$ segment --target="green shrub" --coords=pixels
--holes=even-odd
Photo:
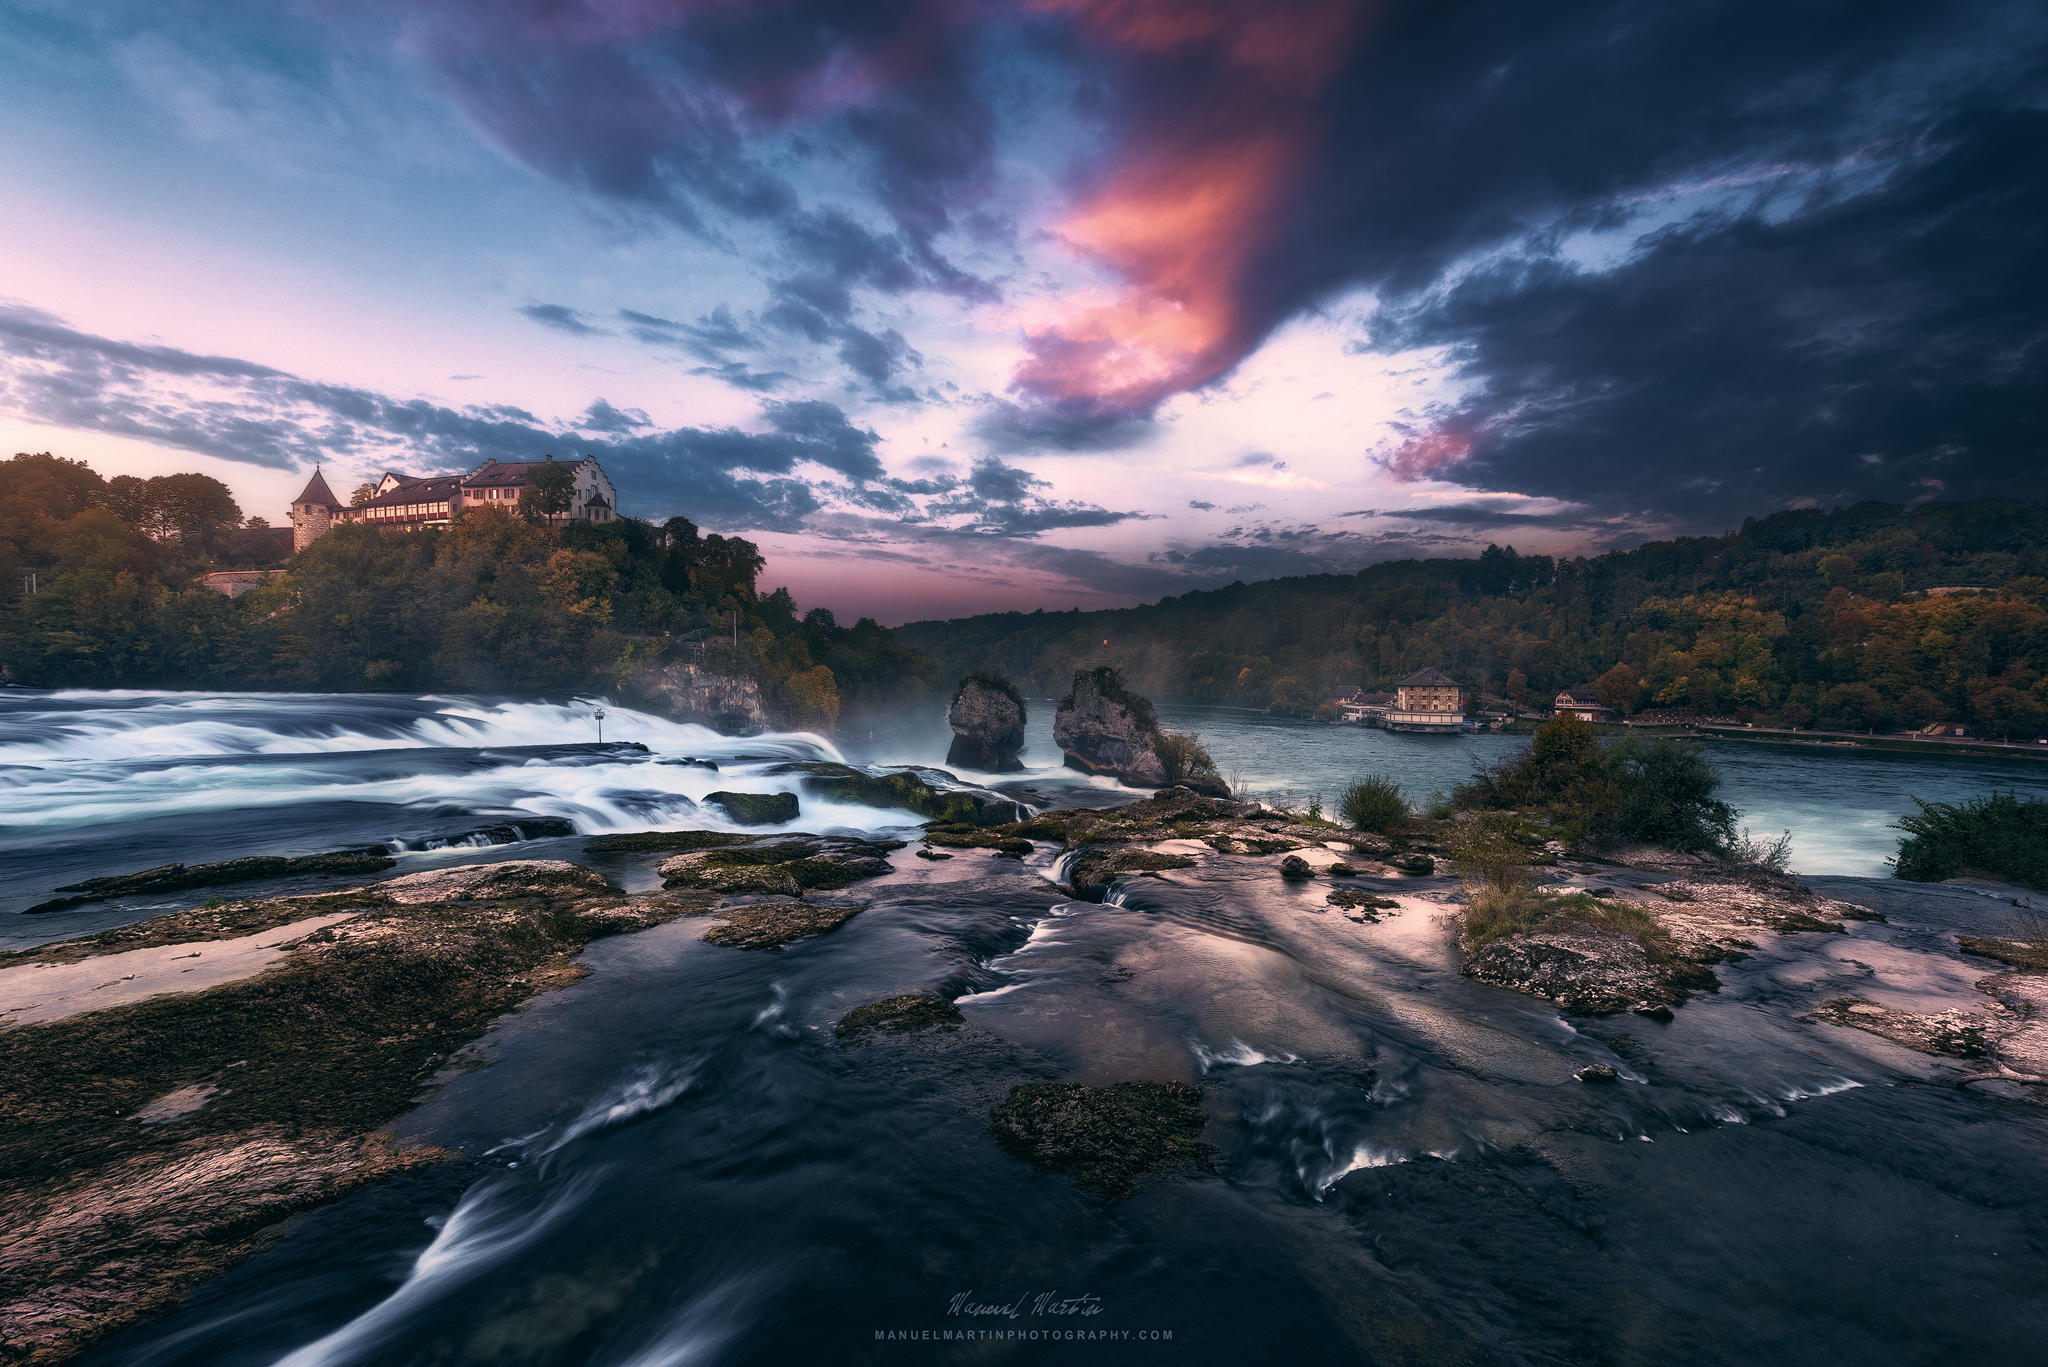
[[[1413,814],[1396,781],[1384,775],[1371,775],[1349,786],[1339,797],[1339,811],[1345,823],[1355,829],[1383,834],[1391,834],[1406,825]]]
[[[1902,817],[1896,825],[1906,833],[1892,862],[1896,878],[1929,883],[1966,874],[1990,877],[2038,890],[2048,890],[2048,800],[1997,791],[1959,805],[1913,799],[1920,811]]]
[[[1453,793],[1453,805],[1468,809],[1534,808],[1551,814],[1568,842],[1589,847],[1634,840],[1687,852],[1724,853],[1735,842],[1736,810],[1718,798],[1719,776],[1698,745],[1681,739],[1632,736],[1603,744],[1593,726],[1563,713],[1538,729],[1528,750],[1479,769]]]
[[[1155,749],[1161,761],[1169,785],[1184,784],[1196,778],[1222,782],[1214,761],[1196,737],[1189,734],[1158,730],[1154,734]]]

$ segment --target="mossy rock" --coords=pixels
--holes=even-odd
[[[1994,959],[2024,970],[2048,971],[2048,939],[2037,938],[2021,939],[2004,939],[1964,935],[1958,938],[1959,947],[1966,952]]]
[[[381,872],[394,866],[394,858],[380,850],[364,848],[309,856],[256,856],[190,866],[176,863],[128,874],[90,879],[55,889],[70,895],[54,898],[26,909],[26,914],[39,914],[129,895],[172,892],[261,880],[313,875],[355,875]]]
[[[964,1023],[964,1018],[952,1001],[933,994],[905,994],[884,999],[855,1008],[839,1020],[834,1033],[843,1040],[857,1040],[872,1034],[905,1034],[928,1029],[954,1030]]]
[[[800,813],[799,802],[796,794],[789,792],[761,794],[719,791],[706,795],[704,802],[725,812],[729,819],[740,825],[767,825],[782,824],[795,820]]]
[[[1090,850],[1075,862],[1068,874],[1070,886],[1077,891],[1106,886],[1126,873],[1152,873],[1195,867],[1197,862],[1189,856],[1138,849]]]
[[[594,838],[585,844],[586,853],[638,853],[653,852],[678,853],[731,846],[749,841],[756,837],[727,832],[701,831],[652,831]]]
[[[705,934],[706,943],[743,950],[766,950],[833,931],[867,908],[861,903],[824,904],[794,900],[785,902],[768,902],[716,908],[711,912],[725,921]]]
[[[1009,824],[1023,815],[1023,808],[1015,800],[980,791],[941,789],[912,769],[898,770],[883,774],[871,774],[851,766],[820,761],[780,765],[768,772],[774,775],[800,775],[811,791],[824,800],[889,809],[904,809],[933,821],[983,827]]]
[[[1034,847],[1030,841],[1001,834],[1007,827],[996,827],[963,832],[955,829],[929,831],[926,836],[926,844],[947,848],[980,848],[993,850],[1005,855],[1020,858],[1030,854]]]
[[[836,889],[893,871],[886,854],[901,847],[901,842],[798,836],[754,838],[744,843],[680,854],[659,865],[666,885],[671,888],[697,888],[733,894],[752,893],[782,894],[799,898],[807,891]]]
[[[1013,1156],[1069,1177],[1110,1197],[1128,1194],[1152,1173],[1177,1166],[1208,1163],[1210,1148],[1200,1137],[1205,1124],[1201,1087],[1171,1082],[1124,1082],[1107,1087],[1069,1083],[1019,1084],[992,1112],[991,1123],[998,1140]]]
[[[1360,913],[1352,919],[1374,922],[1379,921],[1379,912],[1397,908],[1399,904],[1396,900],[1379,896],[1354,888],[1334,888],[1328,893],[1327,904],[1345,911]]]

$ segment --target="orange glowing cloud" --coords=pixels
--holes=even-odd
[[[1321,125],[1312,103],[1348,54],[1360,8],[1343,0],[1254,5],[1211,0],[1035,0],[1034,9],[1067,15],[1092,38],[1149,57],[1200,57],[1204,81],[1197,117],[1156,118],[1149,131],[1134,133],[1101,185],[1052,231],[1078,255],[1118,276],[1123,291],[1107,305],[1079,302],[1048,326],[1027,333],[1028,355],[1013,374],[1013,387],[1034,398],[1089,412],[1141,413],[1173,394],[1211,382],[1232,368],[1274,320],[1246,309],[1250,282],[1297,191]]]
[[[1174,150],[1125,170],[1117,185],[1086,204],[1055,231],[1073,249],[1113,268],[1129,287],[1112,303],[1083,309],[1030,336],[1031,354],[1014,375],[1018,387],[1040,398],[1128,411],[1151,406],[1169,394],[1213,380],[1240,357],[1243,341],[1236,293],[1262,235],[1259,222],[1300,160],[1287,140],[1269,135],[1232,146]]]

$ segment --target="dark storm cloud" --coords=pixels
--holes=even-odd
[[[1475,394],[1446,424],[1471,434],[1468,455],[1441,475],[1473,487],[1550,495],[1606,510],[1652,509],[1700,528],[1806,498],[1820,503],[2048,493],[2048,418],[2048,177],[2021,172],[2048,144],[2048,111],[1981,108],[1958,112],[1929,129],[1906,164],[1875,185],[1851,188],[1781,212],[1769,204],[1697,215],[1658,232],[1615,269],[1590,272],[1549,254],[1516,256],[1471,273],[1436,297],[1383,311],[1375,323],[1376,346],[1447,346]]]
[[[426,58],[472,121],[511,155],[544,174],[716,238],[727,220],[774,229],[783,252],[812,274],[841,276],[886,293],[925,287],[968,297],[988,297],[989,287],[943,257],[934,240],[954,224],[960,203],[987,179],[995,119],[973,77],[971,10],[948,0],[916,0],[891,6],[849,6],[830,0],[773,0],[758,4],[690,7],[635,3],[565,6],[534,0],[424,0],[405,9],[406,45]],[[888,227],[881,231],[806,204],[793,176],[805,161],[857,167]]]
[[[521,307],[517,311],[529,319],[547,327],[574,335],[585,336],[602,335],[603,330],[595,326],[576,310],[560,304],[548,303],[536,303]]]

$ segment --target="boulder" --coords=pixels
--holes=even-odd
[[[1162,731],[1150,701],[1125,689],[1116,670],[1104,667],[1076,672],[1071,693],[1060,701],[1055,715],[1054,739],[1063,751],[1067,766],[1087,773],[1108,774],[1129,785],[1144,788],[1185,787],[1199,794],[1228,798],[1231,791],[1190,738],[1173,736]]]
[[[1314,867],[1298,855],[1289,854],[1281,862],[1279,868],[1282,878],[1291,881],[1309,880],[1315,876]]]
[[[988,772],[1019,772],[1024,768],[1019,757],[1024,744],[1026,711],[1022,697],[1008,681],[996,675],[977,673],[963,678],[950,706],[947,719],[954,737],[947,755],[947,765]]]
[[[796,819],[799,814],[799,802],[795,793],[781,792],[764,794],[718,791],[706,795],[704,803],[722,810],[730,820],[739,825],[768,825],[785,823]]]
[[[908,810],[933,821],[985,826],[1013,823],[1028,814],[1018,801],[983,790],[942,787],[932,779],[954,783],[955,777],[946,771],[905,768],[873,773],[844,764],[824,761],[802,761],[777,765],[766,772],[771,776],[797,776],[815,797],[828,801]]]

